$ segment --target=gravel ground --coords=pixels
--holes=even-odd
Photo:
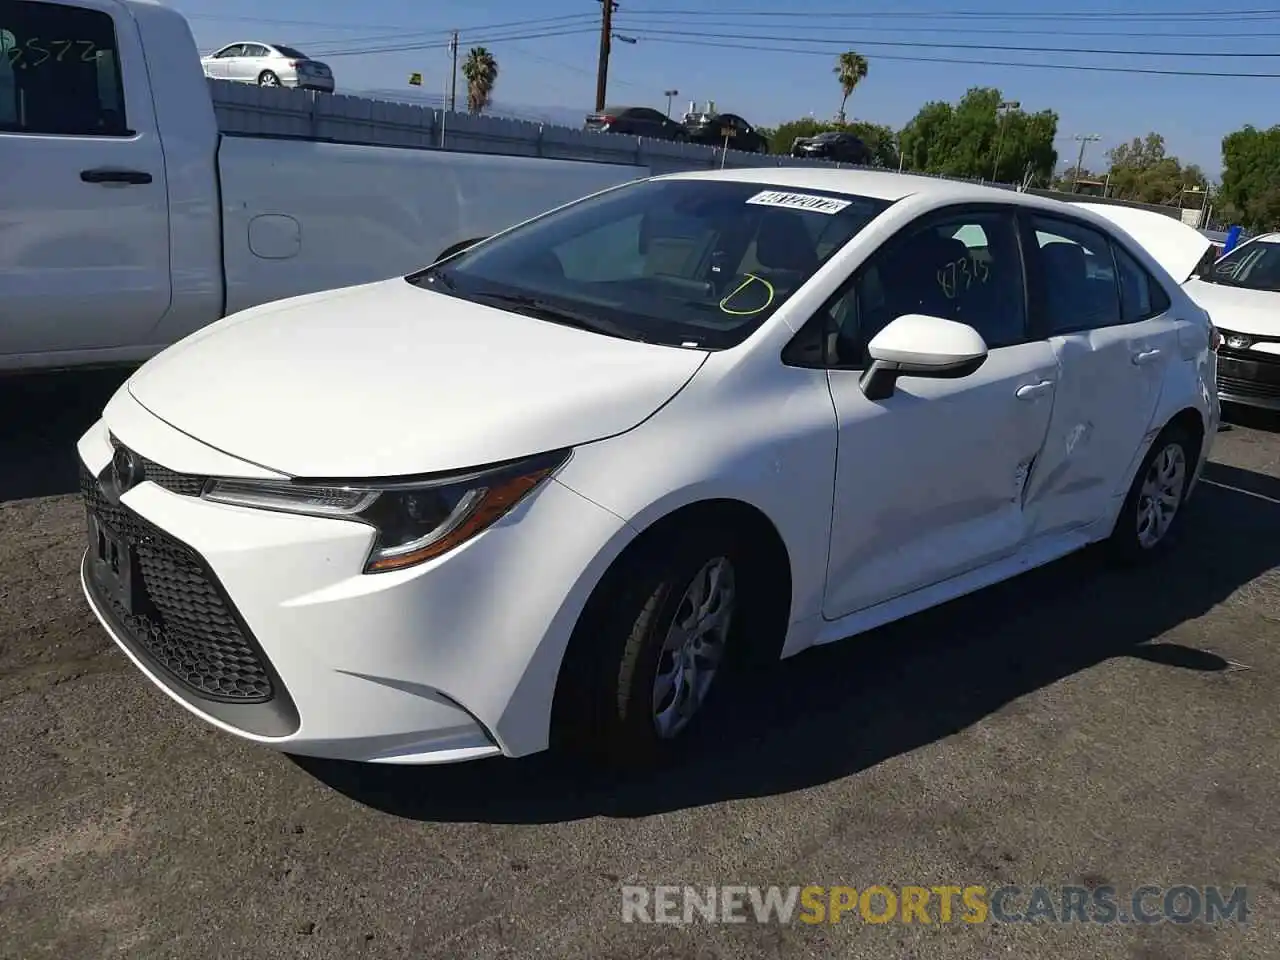
[[[1154,569],[1117,573],[1088,553],[909,621],[787,663],[741,692],[682,769],[645,779],[608,781],[570,772],[546,758],[410,770],[295,761],[205,728],[144,682],[95,625],[79,593],[75,572],[83,536],[72,444],[121,378],[97,373],[0,384],[0,415],[6,425],[0,480],[0,846],[0,956],[16,958],[436,957],[731,957],[1126,958],[1156,960],[1280,957],[1280,697],[1280,574],[1280,424],[1248,416],[1222,435],[1177,553]],[[625,884],[1111,886],[1127,891],[1141,884],[1249,886],[1249,924],[865,923],[852,913],[841,924],[623,924],[620,885]]]

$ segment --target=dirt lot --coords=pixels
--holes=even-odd
[[[75,487],[74,440],[101,407],[118,376],[93,375],[1,384],[0,558],[0,956],[16,958],[439,957],[707,957],[1132,958],[1136,960],[1280,957],[1280,572],[1280,425],[1253,417],[1222,434],[1179,552],[1158,568],[1119,574],[1087,554],[858,640],[797,658],[742,692],[684,769],[625,783],[575,775],[544,758],[415,771],[296,762],[205,728],[147,685],[97,628],[79,594],[75,571],[84,532]],[[841,924],[647,926],[621,923],[620,884],[924,885],[1249,886],[1249,925],[1001,923],[867,924],[852,914]]]

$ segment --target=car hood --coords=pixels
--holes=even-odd
[[[1224,332],[1234,332],[1255,336],[1280,337],[1280,293],[1247,289],[1193,279],[1183,286],[1186,291],[1197,304],[1208,312],[1214,325]]]
[[[400,278],[266,304],[228,317],[184,339],[146,363],[129,381],[128,390],[141,405],[173,427],[232,456],[296,477],[368,479],[464,469],[602,439],[634,428],[680,391],[707,358],[705,352],[628,341],[511,313],[421,289]]]
[[[1180,284],[1186,282],[1212,244],[1210,240],[1194,228],[1178,219],[1144,209],[1117,205],[1073,201],[1072,205],[1080,207],[1105,218],[1123,230],[1142,247]]]

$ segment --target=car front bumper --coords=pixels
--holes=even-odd
[[[1280,345],[1276,345],[1279,352],[1271,353],[1255,348],[1239,350],[1224,346],[1219,349],[1217,360],[1217,382],[1220,401],[1280,412]]]
[[[120,648],[155,685],[186,709],[224,731],[298,755],[390,763],[445,763],[503,754],[515,757],[545,749],[559,664],[581,607],[603,569],[602,546],[629,537],[621,520],[553,480],[544,483],[506,518],[449,554],[412,569],[369,575],[361,572],[373,539],[373,529],[360,523],[222,505],[199,498],[199,482],[221,454],[184,437],[162,443],[169,428],[120,395],[78,443],[90,541],[82,565],[82,586],[90,607]],[[110,502],[97,479],[108,472],[118,444],[143,455],[147,479]],[[98,555],[103,543],[120,546],[127,577],[105,573]],[[260,475],[228,457],[216,476]],[[92,525],[99,516],[108,541]]]

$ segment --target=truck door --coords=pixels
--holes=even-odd
[[[0,356],[105,350],[140,345],[169,309],[171,292],[166,174],[138,27],[125,7],[114,0],[0,0],[0,141]]]

